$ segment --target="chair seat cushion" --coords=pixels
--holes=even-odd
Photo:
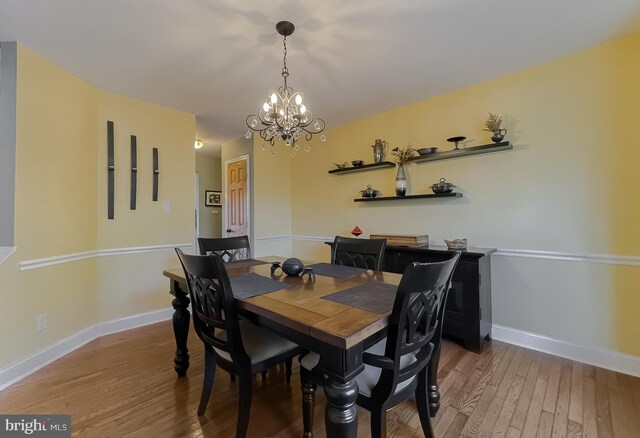
[[[371,397],[372,391],[376,384],[377,384],[381,374],[381,369],[376,367],[365,364],[365,368],[355,379],[358,384],[359,389],[359,393],[367,397]],[[365,351],[373,354],[382,356],[385,352],[387,338],[383,339]],[[401,370],[417,361],[415,355],[410,353],[405,355],[400,358],[400,368]],[[408,386],[415,378],[415,376],[410,379],[405,380],[397,385],[395,393],[397,393]]]
[[[252,364],[255,364],[279,355],[288,351],[298,348],[298,345],[287,340],[266,327],[258,326],[245,319],[240,319],[239,324],[244,348],[251,360]],[[225,360],[232,361],[231,357],[228,352],[220,350],[214,347],[217,354]],[[226,331],[217,331],[216,336],[221,339],[226,340]]]

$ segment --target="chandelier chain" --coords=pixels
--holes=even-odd
[[[289,75],[287,64],[287,44],[286,46],[287,41],[287,37],[285,36],[284,35],[283,42],[283,61],[282,76],[284,77],[285,81],[285,88],[287,87],[286,84],[286,80]]]

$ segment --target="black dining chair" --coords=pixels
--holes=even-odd
[[[243,236],[238,236],[223,238],[198,238],[198,243],[201,255],[206,255],[214,253],[220,255],[224,262],[237,261],[251,258],[251,253],[248,235],[241,235]]]
[[[217,254],[222,258],[225,263],[243,260],[250,259],[252,254],[250,248],[249,239],[247,235],[238,236],[223,238],[198,238],[198,243],[201,255]],[[292,363],[289,359],[285,364],[286,368],[287,378],[291,377],[292,369]],[[266,370],[262,372],[263,382],[267,377],[267,372]],[[235,381],[235,375],[231,374],[232,381]]]
[[[332,246],[331,263],[336,264],[368,269],[379,271],[383,269],[384,256],[386,245],[386,239],[361,239],[338,236],[336,236]]]
[[[254,374],[261,372],[285,360],[290,360],[301,353],[300,347],[267,328],[255,325],[246,319],[239,319],[228,275],[222,258],[217,255],[188,255],[175,248],[185,273],[191,301],[194,327],[197,334],[204,344],[204,375],[202,392],[197,414],[204,415],[211,393],[217,366],[238,377],[239,381],[239,402],[236,438],[244,438],[247,434],[252,394],[252,383]]]
[[[427,376],[428,366],[435,350],[439,345],[445,305],[453,274],[461,253],[457,251],[450,259],[442,262],[424,263],[414,262],[407,266],[398,287],[389,321],[387,336],[363,352],[364,370],[355,378],[360,392],[355,403],[371,412],[371,437],[376,438],[386,437],[386,411],[414,395],[421,424],[425,437],[434,438],[429,411],[427,388]],[[317,383],[322,383],[322,377],[312,370],[303,369],[301,364],[301,376],[303,393],[312,395],[303,399],[303,413],[312,413],[304,418],[305,431],[312,430],[313,395]]]

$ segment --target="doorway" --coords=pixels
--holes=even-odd
[[[223,230],[226,237],[230,237],[244,235],[250,236],[250,187],[249,156],[247,155],[225,161],[224,178],[225,209]]]

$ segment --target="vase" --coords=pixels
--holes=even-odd
[[[399,164],[397,171],[395,183],[395,190],[397,196],[405,196],[407,187],[407,181],[403,165]]]
[[[508,130],[504,129],[498,129],[493,131],[493,135],[494,134],[491,138],[492,142],[498,143],[502,141]]]

